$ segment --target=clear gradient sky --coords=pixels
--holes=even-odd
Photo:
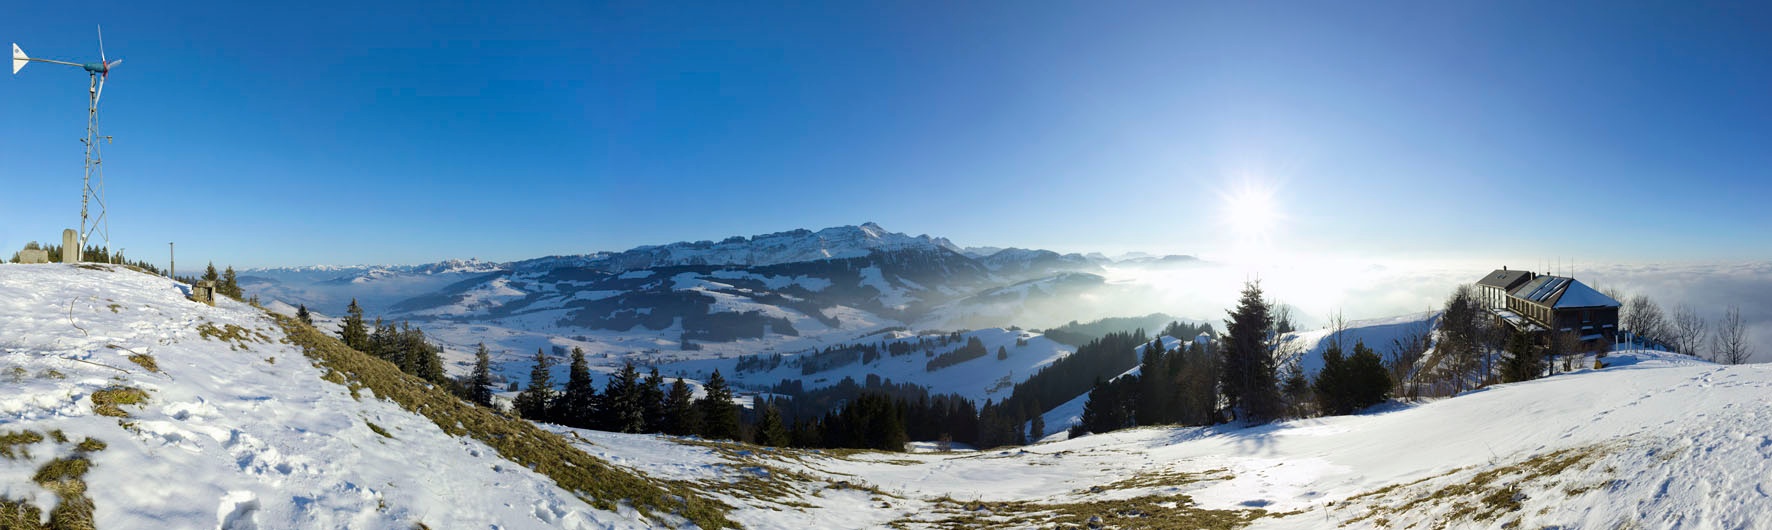
[[[85,60],[97,53],[92,26],[103,24],[109,56],[128,60],[111,75],[103,106],[114,247],[160,262],[173,239],[186,259],[251,266],[327,263],[420,263],[452,257],[503,260],[875,221],[894,231],[948,236],[962,245],[1043,247],[1067,251],[1223,253],[1238,242],[1222,221],[1224,197],[1246,187],[1270,190],[1282,216],[1270,230],[1273,243],[1302,251],[1404,256],[1564,256],[1590,261],[1766,259],[1772,247],[1772,4],[1509,2],[880,2],[550,3],[397,2],[25,4],[0,12],[0,40],[15,41],[34,56]],[[76,224],[86,76],[72,68],[38,64],[0,81],[0,247],[10,251]]]

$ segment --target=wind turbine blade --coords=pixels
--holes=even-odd
[[[98,41],[101,49],[101,63],[106,63],[106,61],[102,36],[102,26],[96,26],[97,28]]]
[[[15,75],[29,62],[29,58],[16,43],[12,43],[12,70]]]

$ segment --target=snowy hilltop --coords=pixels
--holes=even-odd
[[[650,515],[621,504],[648,496],[637,488],[626,497],[599,497],[563,484],[571,479],[536,463],[489,433],[499,428],[503,440],[552,438],[461,405],[433,388],[381,374],[365,357],[321,357],[285,332],[288,324],[244,303],[223,299],[214,307],[186,299],[188,286],[114,265],[0,265],[0,448],[0,512],[30,513],[52,523],[89,518],[100,528],[464,528],[642,528],[685,523],[682,517],[652,509]],[[601,483],[652,484],[606,466]],[[0,528],[15,519],[0,514]]]
[[[1665,352],[1626,350],[1598,359],[1601,366],[1419,403],[1389,402],[1356,414],[1243,426],[1135,428],[1008,449],[935,451],[942,444],[915,442],[910,453],[787,449],[650,434],[617,434],[527,423],[468,405],[382,361],[348,349],[322,331],[229,299],[213,307],[189,300],[181,284],[119,267],[99,265],[0,265],[0,503],[0,525],[64,527],[89,519],[99,528],[638,528],[650,527],[827,528],[1325,528],[1756,527],[1772,512],[1772,369],[1764,365],[1720,366]],[[1063,353],[1033,336],[986,330],[1006,345],[1025,338],[1032,350],[957,365],[1044,362]],[[1363,325],[1374,334],[1424,317]],[[955,379],[959,391],[977,382]]]

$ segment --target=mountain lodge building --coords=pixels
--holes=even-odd
[[[1551,332],[1572,334],[1584,343],[1614,339],[1618,330],[1620,302],[1573,278],[1510,270],[1504,267],[1489,274],[1476,284],[1479,301],[1484,307],[1519,331],[1538,333]]]

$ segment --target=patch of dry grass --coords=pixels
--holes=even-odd
[[[72,456],[52,460],[39,467],[31,480],[57,496],[56,506],[50,510],[47,522],[43,522],[43,510],[26,501],[0,498],[0,530],[91,530],[95,528],[93,520],[94,501],[86,495],[87,484],[83,478],[91,466],[88,454],[103,450],[107,446],[102,442],[89,437],[76,446]],[[66,443],[66,434],[53,437],[60,443]],[[35,435],[38,441],[42,441],[42,435]]]
[[[1270,515],[1266,510],[1217,510],[1200,508],[1186,495],[1164,496],[1153,495],[1126,499],[1085,501],[1070,503],[1041,503],[1021,501],[984,501],[962,502],[947,498],[937,500],[937,515],[947,515],[936,519],[902,519],[893,523],[893,527],[904,528],[916,523],[946,529],[1071,528],[1163,530],[1232,530],[1245,527],[1255,520]]]
[[[1350,524],[1368,520],[1389,524],[1396,516],[1421,513],[1435,507],[1446,507],[1446,511],[1434,519],[1432,525],[1438,527],[1477,526],[1505,526],[1517,524],[1517,520],[1496,524],[1522,508],[1525,486],[1544,483],[1570,469],[1584,470],[1611,449],[1606,443],[1565,449],[1535,455],[1516,463],[1477,472],[1462,481],[1456,478],[1464,468],[1404,484],[1395,484],[1349,498],[1347,503],[1364,504],[1361,514],[1343,523]],[[1548,491],[1560,491],[1569,496],[1585,493],[1590,487],[1544,488]],[[1429,481],[1450,482],[1440,487],[1422,486]]]
[[[30,455],[26,446],[41,442],[45,439],[42,434],[32,431],[26,430],[24,431],[16,431],[0,432],[0,456],[10,460],[21,458],[29,459]]]
[[[123,418],[130,417],[128,413],[119,407],[125,405],[135,405],[145,402],[149,396],[145,391],[136,388],[118,385],[105,388],[94,392],[90,397],[93,403],[95,413],[106,416]]]
[[[233,324],[226,324],[218,328],[211,322],[204,322],[197,327],[200,337],[209,340],[214,340],[228,343],[231,350],[240,351],[251,351],[250,344],[255,343],[272,343],[270,337],[262,332]]]
[[[356,388],[365,388],[413,413],[423,415],[450,435],[471,437],[492,447],[504,458],[552,478],[559,485],[599,509],[614,510],[623,502],[646,514],[666,513],[681,517],[704,529],[737,528],[725,515],[731,507],[705,497],[683,482],[654,480],[596,458],[576,448],[559,436],[542,430],[524,420],[504,416],[489,409],[469,404],[439,387],[402,372],[396,365],[346,347],[342,342],[292,318],[267,312],[316,365],[327,373],[321,379],[346,385],[356,397]]]
[[[151,372],[160,372],[155,358],[150,355],[144,354],[131,354],[126,358],[132,362]]]

